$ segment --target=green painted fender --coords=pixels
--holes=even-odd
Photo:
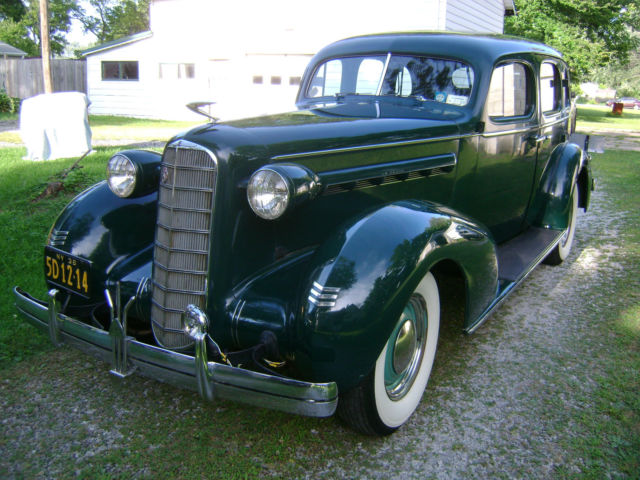
[[[82,192],[67,205],[53,225],[52,232],[57,232],[54,247],[70,254],[87,260],[91,263],[89,284],[91,291],[89,299],[82,299],[72,294],[67,305],[71,308],[77,307],[82,310],[73,313],[80,317],[84,316],[84,311],[105,302],[104,289],[120,281],[131,285],[123,289],[123,295],[136,294],[138,277],[150,275],[157,213],[157,191],[145,192],[138,196],[127,198],[121,198],[112,193],[105,180]],[[139,151],[125,152],[130,156],[134,156],[138,163],[144,163],[157,177],[155,165],[160,165],[160,155],[151,152]]]
[[[543,173],[528,214],[529,223],[534,226],[561,230],[567,228],[570,211],[570,199],[576,185],[580,169],[583,163],[583,153],[581,148],[573,143],[565,143],[556,147],[552,153]]]
[[[452,260],[460,267],[466,282],[467,298],[466,321],[469,325],[495,297],[497,292],[497,262],[494,242],[486,229],[448,209],[424,201],[403,201],[386,205],[347,224],[318,249],[313,261],[315,265],[301,305],[305,305],[302,320],[297,323],[297,346],[296,359],[315,381],[336,381],[343,391],[354,387],[370,372],[407,301],[419,282],[434,265],[443,260]]]

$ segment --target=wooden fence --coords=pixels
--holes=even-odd
[[[44,93],[44,87],[42,73],[42,61],[38,58],[32,59],[0,59],[0,89],[4,89],[9,96],[22,99]],[[87,93],[86,80],[86,60],[52,59],[51,66],[54,92],[73,91]]]

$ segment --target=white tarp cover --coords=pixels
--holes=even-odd
[[[20,135],[27,148],[26,160],[50,160],[54,159],[80,157],[91,149],[91,131],[88,121],[87,108],[89,103],[86,95],[78,92],[60,92],[62,93],[44,94],[25,99],[22,103],[20,117]]]

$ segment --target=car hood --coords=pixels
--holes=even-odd
[[[440,109],[394,105],[372,102],[324,104],[310,109],[208,125],[195,128],[180,137],[206,146],[214,151],[220,160],[234,156],[241,156],[250,161],[268,160],[277,157],[331,150],[362,147],[391,143],[411,142],[458,135],[461,131],[460,124],[466,121],[465,116],[445,105]]]

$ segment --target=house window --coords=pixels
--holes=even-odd
[[[257,75],[253,76],[253,84],[263,84],[263,77],[260,75]]]
[[[497,66],[492,75],[489,93],[487,100],[488,114],[494,120],[498,120],[502,117],[512,117],[529,115],[533,111],[534,103],[534,86],[530,69],[523,64],[517,63],[510,63]]]
[[[102,61],[102,80],[115,81],[135,81],[139,80],[139,70],[138,61]]]
[[[195,78],[195,64],[191,63],[159,63],[159,78],[162,79],[172,80],[181,79],[191,79]]]
[[[279,76],[271,76],[271,85],[281,85],[281,77]]]
[[[299,76],[295,76],[293,77],[289,77],[289,85],[292,86],[299,86],[301,82],[301,77]]]

